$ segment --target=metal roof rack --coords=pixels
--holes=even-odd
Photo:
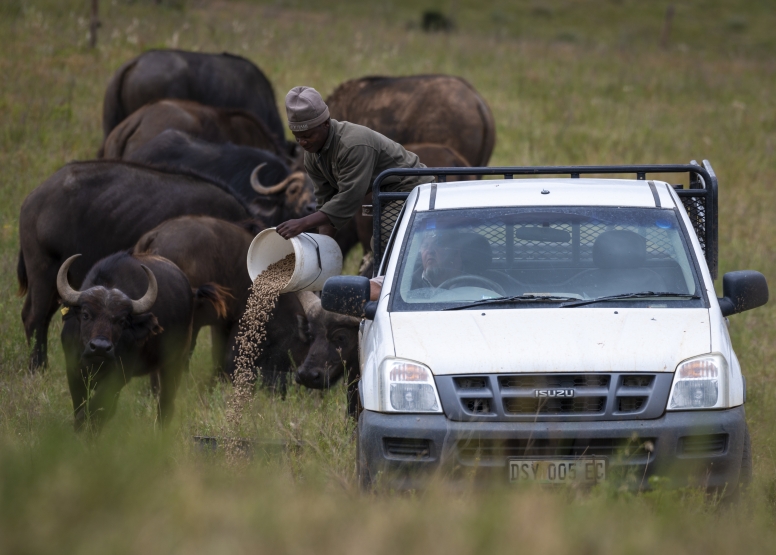
[[[499,175],[506,179],[512,179],[517,175],[529,176],[560,175],[568,174],[570,178],[578,178],[582,175],[599,174],[635,174],[638,180],[646,180],[647,174],[664,173],[689,173],[689,188],[685,189],[681,186],[674,186],[689,216],[704,253],[712,278],[716,280],[718,268],[718,181],[710,163],[705,159],[700,166],[694,159],[690,164],[678,165],[625,165],[603,166],[553,166],[531,167],[470,167],[407,169],[401,168],[385,170],[374,181],[372,198],[374,262],[375,273],[379,268],[386,244],[397,218],[390,218],[388,226],[383,225],[384,215],[388,213],[397,216],[410,192],[380,192],[381,183],[389,176],[436,176],[436,183],[446,183],[447,176],[474,175],[480,176]]]

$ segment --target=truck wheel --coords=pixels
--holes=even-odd
[[[753,473],[753,463],[751,441],[748,425],[745,428],[744,443],[738,489],[742,492],[746,491],[752,481]]]
[[[751,441],[748,425],[745,426],[744,441],[741,464],[738,483],[733,488],[729,488],[729,492],[721,501],[726,505],[739,503],[743,496],[747,491],[751,483],[753,474],[753,465]]]
[[[366,463],[366,455],[362,450],[360,442],[360,435],[358,427],[356,433],[356,466],[357,478],[359,489],[363,492],[368,492],[372,490],[372,482],[368,467]]]

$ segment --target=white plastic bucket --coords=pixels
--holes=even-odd
[[[252,241],[247,254],[247,268],[252,281],[271,264],[284,258],[292,252],[295,256],[295,267],[292,277],[281,293],[297,291],[321,291],[325,281],[330,277],[340,275],[342,270],[342,255],[338,244],[330,237],[318,234],[303,233],[289,240],[282,238],[272,227],[258,234]]]

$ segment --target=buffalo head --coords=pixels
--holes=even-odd
[[[290,219],[302,218],[315,212],[317,207],[313,191],[312,181],[307,174],[300,172],[294,172],[277,184],[270,186],[263,185],[259,179],[259,173],[265,164],[261,164],[252,171],[250,178],[251,188],[259,195],[251,200],[251,206],[258,217],[265,221],[268,226],[272,227]]]
[[[114,413],[118,393],[130,378],[123,369],[132,364],[138,353],[137,347],[149,337],[162,331],[155,316],[149,312],[156,299],[158,288],[155,276],[146,266],[141,266],[148,277],[148,289],[141,299],[133,300],[120,290],[101,286],[94,286],[80,292],[73,289],[67,281],[68,268],[79,255],[73,255],[63,263],[57,275],[57,289],[64,305],[68,308],[63,333],[63,343],[68,361],[68,377],[74,402],[76,429],[81,428],[88,417],[93,417],[102,422]]]
[[[318,389],[328,388],[340,379],[346,368],[353,370],[358,369],[358,330],[360,321],[355,318],[341,315],[324,310],[321,306],[320,299],[312,293],[306,292],[298,294],[304,307],[309,327],[310,345],[307,356],[302,364],[298,367],[295,377],[297,382],[309,388]]]

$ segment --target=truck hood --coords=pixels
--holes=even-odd
[[[469,310],[434,312],[391,312],[390,317],[396,356],[424,363],[437,375],[482,373],[557,372],[595,372],[632,371],[673,372],[679,362],[693,356],[710,352],[710,329],[708,308],[661,309],[595,308],[542,308],[526,309]]]

